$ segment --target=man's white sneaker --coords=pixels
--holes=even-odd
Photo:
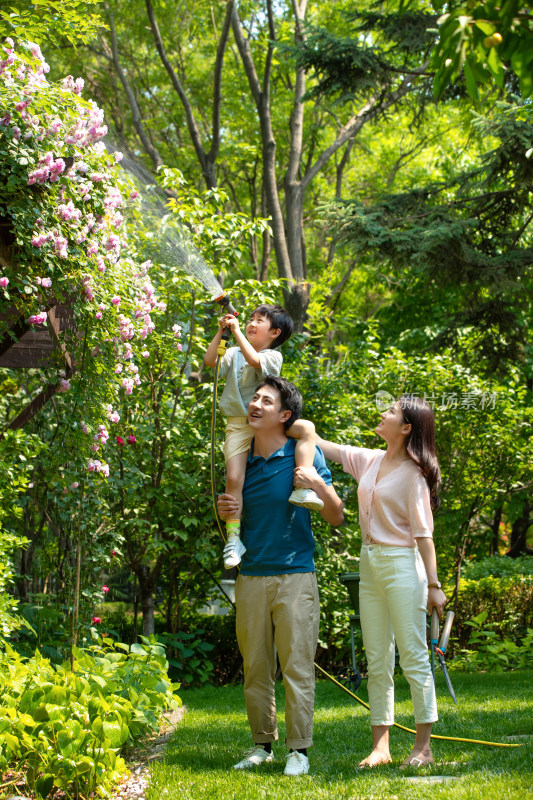
[[[309,773],[309,760],[307,756],[296,751],[292,751],[288,755],[284,771],[284,775],[289,776],[295,776]]]
[[[233,769],[249,769],[264,763],[268,763],[273,761],[274,757],[272,752],[268,753],[262,745],[256,745],[244,754],[245,755],[243,759],[234,765]]]
[[[298,488],[293,490],[289,498],[290,503],[310,509],[310,510],[319,511],[323,508],[324,503],[312,489],[302,488]]]
[[[236,566],[240,563],[242,556],[246,551],[246,549],[239,536],[230,536],[225,545],[223,553],[224,561],[224,566],[226,569],[230,569]]]

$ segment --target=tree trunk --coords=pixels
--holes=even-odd
[[[497,555],[499,550],[499,532],[502,515],[503,506],[500,504],[495,510],[493,521],[491,526],[492,532],[492,539],[489,551],[489,555]]]
[[[157,149],[153,144],[149,134],[146,130],[142,119],[142,115],[132,86],[127,76],[120,63],[117,38],[113,15],[109,14],[109,23],[111,34],[111,40],[112,56],[115,70],[123,86],[130,108],[132,115],[132,121],[145,151],[150,157],[156,169],[163,165],[163,160]]]
[[[138,640],[138,613],[139,597],[137,589],[137,577],[138,576],[134,575],[133,592],[133,608],[134,614],[133,637],[133,641],[135,644]]]
[[[512,523],[510,548],[506,555],[513,558],[532,553],[532,548],[528,548],[526,543],[527,539],[527,533],[530,527],[533,523],[533,518],[529,515],[533,509],[533,505],[528,498],[524,503],[523,509],[521,515]]]
[[[172,629],[172,621],[173,601],[175,592],[176,572],[175,567],[173,564],[170,571],[168,591],[167,602],[166,625],[167,632]]]
[[[284,289],[284,303],[287,311],[294,322],[294,327],[296,332],[301,332],[303,329],[310,293],[310,284],[306,282],[302,282],[294,285],[290,288]]]
[[[143,565],[138,573],[143,621],[143,635],[148,636],[154,633],[154,587],[155,583],[153,574],[147,566]]]

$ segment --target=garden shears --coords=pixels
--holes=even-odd
[[[432,613],[430,633],[431,657],[431,668],[435,683],[435,653],[437,655],[446,683],[449,692],[453,700],[457,705],[457,700],[447,669],[444,658],[449,639],[454,617],[454,611],[449,611],[446,616],[442,634],[439,642],[439,617],[436,609],[434,606]]]

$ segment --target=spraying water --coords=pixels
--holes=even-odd
[[[166,206],[167,198],[165,194],[156,184],[153,177],[145,168],[128,156],[124,156],[121,166],[133,180],[141,195],[143,220],[147,228],[151,231],[149,241],[149,254],[153,260],[178,267],[199,281],[210,295],[212,299],[218,298],[223,292],[223,288],[195,246],[189,233],[170,213]],[[110,145],[108,149],[112,151],[116,148]]]

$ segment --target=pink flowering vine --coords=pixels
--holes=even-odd
[[[0,201],[13,225],[20,245],[16,270],[2,267],[0,288],[24,299],[27,322],[34,327],[47,323],[46,310],[57,300],[71,302],[82,337],[65,339],[65,347],[75,365],[83,363],[84,374],[62,375],[58,381],[60,393],[75,395],[78,409],[84,408],[85,421],[72,420],[86,436],[81,450],[90,457],[85,463],[86,472],[109,476],[109,466],[93,456],[106,445],[109,435],[106,424],[118,424],[120,416],[112,405],[108,411],[103,401],[95,399],[94,387],[98,384],[98,395],[108,401],[131,393],[141,384],[142,372],[137,364],[151,355],[144,342],[154,332],[157,315],[166,310],[166,303],[158,301],[150,276],[151,262],[138,263],[133,256],[124,225],[125,209],[139,196],[116,166],[122,159],[122,153],[109,154],[102,140],[107,131],[102,110],[92,101],[83,98],[84,80],[69,75],[57,84],[48,83],[49,68],[37,43],[24,43],[26,54],[21,58],[9,36],[0,44],[0,87],[3,105],[0,115],[0,140],[7,142],[10,155],[9,171],[17,178],[21,192],[29,197],[27,211],[10,214],[10,204],[17,193],[0,185]],[[174,326],[174,337],[180,339],[181,326]],[[135,442],[134,435],[128,435],[128,445]],[[108,312],[113,305],[121,313]]]

